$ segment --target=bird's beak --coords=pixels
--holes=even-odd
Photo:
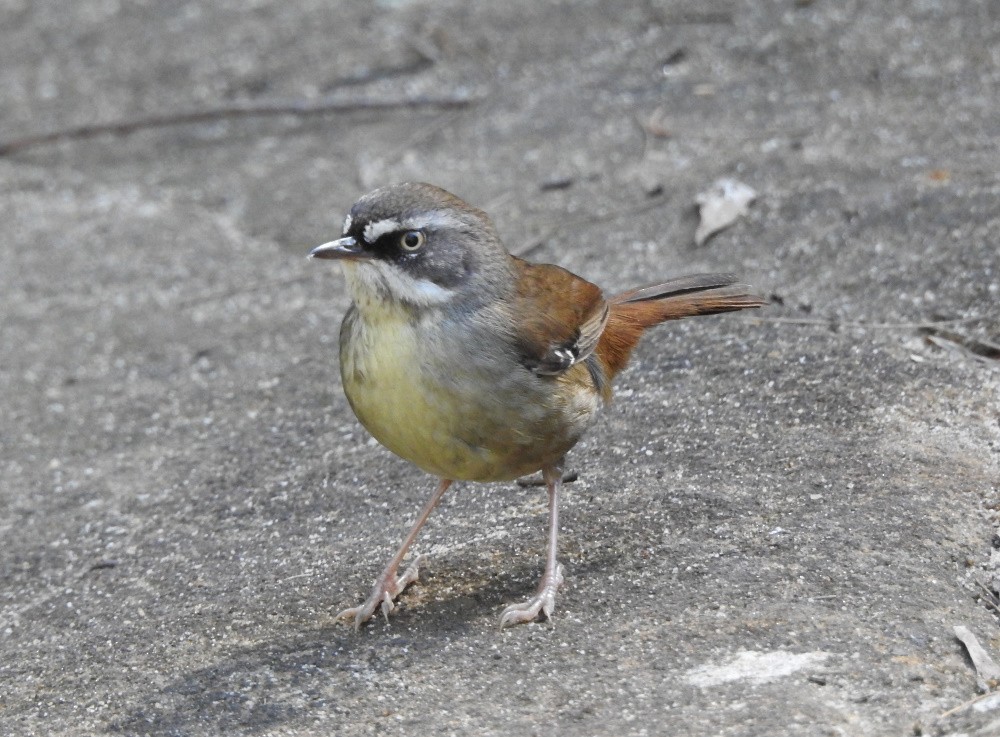
[[[308,258],[331,259],[340,259],[353,260],[371,257],[353,237],[346,236],[337,240],[317,246],[308,253]]]

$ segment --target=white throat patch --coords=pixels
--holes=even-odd
[[[417,279],[405,273],[392,264],[377,260],[356,261],[342,261],[346,278],[354,300],[361,310],[390,308],[398,302],[417,307],[430,307],[443,305],[454,296],[454,292],[425,279]]]

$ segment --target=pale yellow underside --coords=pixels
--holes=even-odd
[[[561,377],[536,377],[512,361],[484,360],[485,350],[474,356],[442,331],[434,310],[426,311],[423,319],[415,323],[407,315],[382,305],[368,304],[363,311],[346,321],[340,349],[344,390],[359,420],[377,440],[399,456],[442,478],[484,481],[513,479],[559,461],[583,433],[602,403],[591,387],[586,367],[578,365]]]

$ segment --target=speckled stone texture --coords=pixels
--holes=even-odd
[[[14,735],[695,735],[736,737],[1000,734],[997,700],[979,700],[975,672],[952,628],[964,624],[999,661],[998,610],[987,593],[1000,585],[1000,363],[989,355],[1000,339],[1000,5],[992,0],[516,2],[157,2],[6,0],[0,4],[0,144],[77,126],[269,104],[450,99],[469,103],[319,114],[240,115],[39,144],[0,156],[0,733]],[[336,268],[304,259],[309,248],[337,236],[347,208],[368,188],[400,180],[431,180],[490,212],[510,247],[564,266],[613,291],[689,271],[736,270],[774,300],[761,312],[668,324],[650,334],[617,384],[618,399],[569,459],[580,480],[566,486],[560,543],[567,578],[552,621],[496,631],[500,609],[530,593],[542,568],[545,493],[513,484],[455,486],[415,546],[426,562],[389,626],[379,619],[356,634],[331,616],[362,598],[435,483],[368,440],[341,395],[335,344],[348,297]],[[695,248],[696,195],[723,176],[753,187],[758,198],[741,220]]]

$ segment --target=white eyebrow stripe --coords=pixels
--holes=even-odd
[[[444,211],[431,211],[399,219],[388,218],[370,223],[365,227],[363,235],[365,241],[370,244],[376,241],[385,234],[397,231],[414,230],[433,230],[447,228],[466,228],[467,224],[461,219]],[[345,226],[345,234],[348,227]]]
[[[382,236],[388,233],[403,229],[403,225],[400,221],[393,218],[388,218],[367,224],[364,229],[363,237],[367,243],[372,244]]]
[[[440,211],[431,211],[404,219],[402,224],[405,229],[412,230],[451,228],[462,228],[466,227],[466,223],[462,220],[446,212]]]

